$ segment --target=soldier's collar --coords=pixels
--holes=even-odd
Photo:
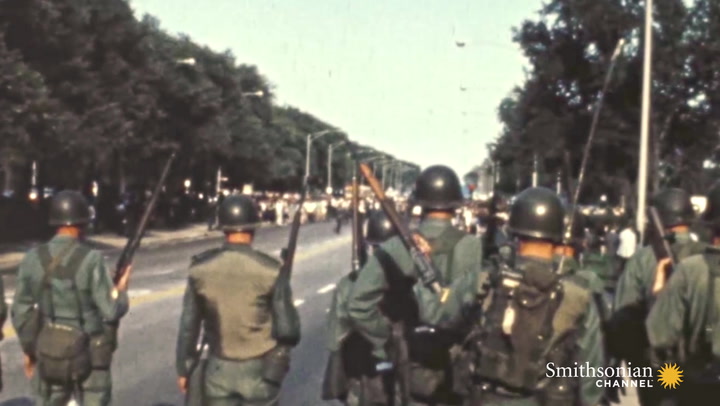
[[[691,240],[691,235],[689,231],[687,232],[676,232],[672,233],[672,238],[673,238],[675,242],[683,243],[687,242]]]
[[[421,225],[426,226],[438,226],[445,227],[451,225],[452,219],[427,218],[422,218]]]
[[[51,240],[53,242],[71,242],[80,241],[80,239],[74,237],[69,235],[54,235]]]
[[[251,252],[253,250],[252,245],[248,244],[232,244],[224,241],[223,245],[223,249],[227,251],[247,252]]]

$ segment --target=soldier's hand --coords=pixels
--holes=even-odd
[[[128,289],[130,277],[132,272],[132,264],[129,264],[123,273],[116,286],[116,288],[120,291],[125,291]]]
[[[31,379],[34,373],[34,370],[35,364],[31,357],[27,355],[24,355],[24,372],[27,379]]]
[[[181,377],[178,377],[177,382],[179,388],[181,392],[181,393],[186,394],[187,392],[187,387],[188,381],[187,377]]]
[[[672,260],[669,258],[664,258],[659,260],[655,270],[655,278],[652,289],[652,293],[655,295],[659,293],[663,288],[667,280],[667,273],[668,267],[672,264]]]

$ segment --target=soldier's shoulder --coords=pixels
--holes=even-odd
[[[254,249],[250,254],[260,265],[268,268],[275,269],[279,268],[282,264],[280,260],[262,251],[256,250]]]
[[[596,278],[598,277],[591,272],[583,271],[578,271],[565,276],[559,279],[565,293],[573,298],[589,298],[592,293],[592,289],[593,277]]]
[[[574,278],[574,282],[591,291],[596,292],[602,291],[604,288],[604,284],[602,280],[595,272],[589,270],[581,269],[575,273]]]
[[[700,269],[708,269],[709,267],[705,253],[702,253],[689,256],[680,261],[678,265],[678,269],[686,269],[689,271]],[[715,255],[720,255],[719,253]]]
[[[222,248],[214,248],[202,252],[191,257],[191,268],[200,266],[206,264],[219,257],[224,251]]]

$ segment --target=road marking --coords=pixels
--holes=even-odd
[[[130,307],[142,304],[158,302],[165,299],[172,298],[183,295],[187,284],[183,283],[163,290],[155,291],[148,294],[130,298]],[[313,244],[311,249],[305,249],[301,247],[295,258],[296,263],[304,261],[328,251],[339,247],[346,244],[350,241],[351,237],[349,235],[343,238],[333,239],[321,244]],[[8,324],[2,329],[5,339],[11,339],[16,337],[16,331]]]
[[[296,299],[298,300],[295,300],[293,304],[294,304],[295,307],[298,307],[305,303],[305,300],[301,299]]]
[[[336,285],[334,284],[330,284],[323,287],[316,292],[319,294],[324,294],[329,292],[335,289]]]
[[[132,298],[146,295],[152,293],[152,290],[146,289],[131,289],[128,293],[129,297]]]

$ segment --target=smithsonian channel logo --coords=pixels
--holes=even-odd
[[[551,378],[597,378],[596,385],[603,388],[617,387],[644,388],[652,388],[657,383],[662,387],[666,389],[673,389],[677,388],[679,384],[683,382],[683,371],[679,369],[676,364],[666,364],[655,373],[652,367],[633,367],[631,362],[623,367],[591,367],[587,361],[584,365],[580,365],[576,362],[573,367],[558,367],[553,362],[546,364],[546,377]]]

